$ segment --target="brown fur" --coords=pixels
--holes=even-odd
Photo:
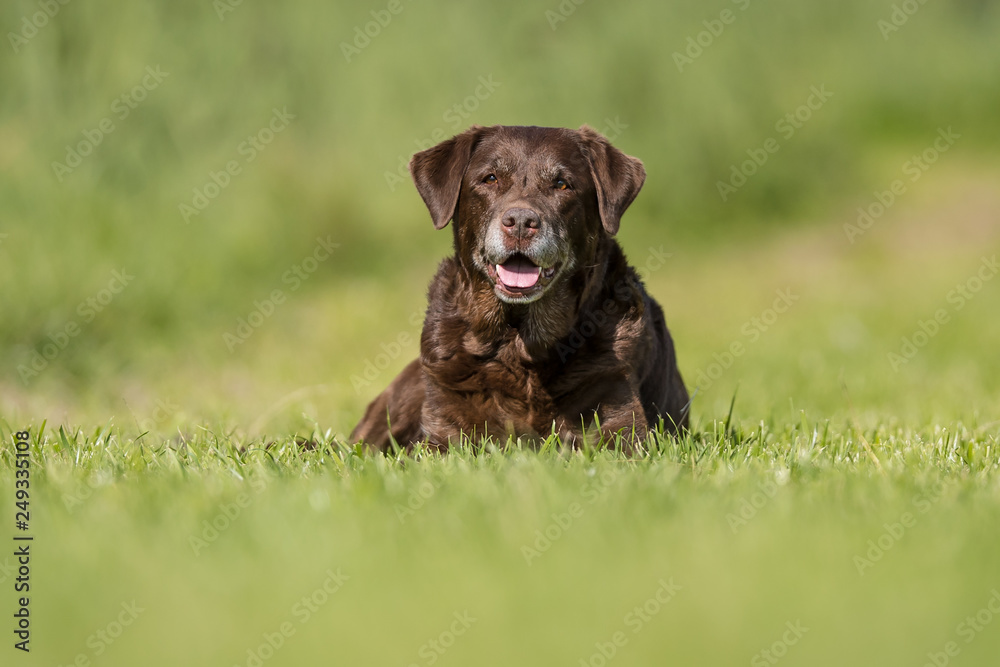
[[[419,355],[369,407],[350,437],[384,451],[394,439],[401,447],[424,441],[443,448],[461,436],[546,436],[553,431],[574,444],[599,424],[602,434],[624,433],[641,438],[662,416],[669,429],[686,428],[689,398],[677,368],[673,345],[660,307],[648,294],[614,238],[623,215],[646,179],[642,163],[616,149],[602,136],[586,126],[578,130],[531,127],[476,127],[412,157],[410,172],[438,230],[453,220],[455,256],[443,261],[431,283]],[[552,265],[555,277],[527,290],[529,298],[498,284],[494,258],[524,255],[543,268]]]

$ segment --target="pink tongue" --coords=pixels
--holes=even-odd
[[[538,280],[540,273],[540,268],[524,258],[519,257],[510,260],[505,263],[496,267],[499,278],[504,285],[509,287],[524,288],[528,288],[534,286]]]

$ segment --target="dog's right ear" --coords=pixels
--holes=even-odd
[[[417,189],[430,212],[435,228],[443,229],[455,215],[462,181],[473,150],[480,138],[484,128],[474,124],[464,132],[433,147],[415,154],[409,164],[409,169]]]

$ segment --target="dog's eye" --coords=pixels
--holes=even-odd
[[[483,179],[483,183],[490,184],[498,183],[497,182],[497,177],[493,174],[489,174]]]
[[[569,184],[563,179],[557,179],[554,185],[556,189],[561,190],[565,190],[569,189]]]

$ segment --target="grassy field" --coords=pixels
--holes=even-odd
[[[729,665],[994,665],[1000,650],[1000,265],[1000,78],[1000,7],[984,0],[941,3],[737,1],[510,6],[300,1],[272,4],[194,1],[138,3],[16,1],[0,8],[7,49],[0,60],[0,511],[0,662],[5,665]],[[648,183],[623,221],[620,242],[667,314],[685,380],[695,397],[689,436],[657,439],[641,454],[476,442],[447,455],[369,456],[345,439],[367,404],[416,353],[427,285],[452,236],[437,232],[400,166],[414,150],[473,124],[594,125],[647,165]],[[16,651],[16,436],[30,433],[31,653]]]
[[[462,451],[443,457],[371,458],[324,438],[306,448],[289,439],[241,447],[224,434],[200,433],[179,446],[107,433],[54,433],[31,451],[39,462],[35,551],[37,664],[69,664],[81,654],[96,664],[255,664],[254,655],[274,664],[600,664],[600,653],[615,653],[614,664],[769,664],[763,650],[794,664],[919,664],[955,640],[962,664],[991,664],[1000,645],[990,606],[997,608],[998,445],[995,430],[967,428],[881,429],[858,432],[805,419],[796,423],[704,431],[685,441],[665,440],[648,455],[629,460],[610,452]]]

